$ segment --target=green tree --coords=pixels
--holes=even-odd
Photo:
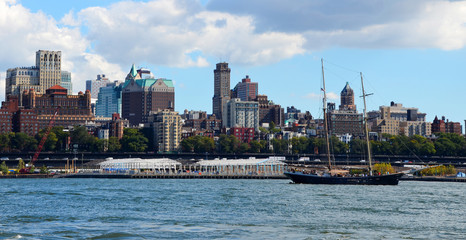
[[[19,159],[18,166],[17,168],[20,169],[24,169],[25,167],[25,161],[24,163],[23,159]]]
[[[276,126],[274,122],[272,122],[274,121],[270,122],[269,127],[269,129],[268,129],[270,133],[275,133],[273,134],[278,133],[281,131],[278,127],[277,129]]]
[[[75,126],[71,132],[70,131],[71,145],[74,147],[76,145],[78,146],[78,150],[81,151],[91,151],[96,150],[95,144],[96,142],[96,137],[95,137],[91,135],[87,132],[87,128],[83,126]]]
[[[8,152],[10,148],[10,139],[8,134],[0,134],[0,152]]]
[[[58,139],[55,133],[51,131],[47,137],[42,150],[45,151],[53,151],[55,150],[57,145]],[[45,133],[46,129],[42,129],[37,135],[36,133],[36,139],[38,143],[40,143]]]
[[[241,153],[245,153],[249,151],[250,147],[248,143],[240,143],[238,151]]]
[[[57,139],[55,149],[53,150],[58,151],[64,151],[67,149],[68,139],[70,137],[70,133],[67,131],[65,132],[63,127],[61,126],[54,126],[56,127],[52,127],[51,132],[54,133]]]
[[[126,128],[125,127],[123,137],[120,141],[122,146],[121,150],[125,152],[142,152],[146,151],[147,147],[148,140],[138,129]]]
[[[180,144],[182,151],[183,152],[194,152],[194,142],[192,138],[190,137],[183,139]]]
[[[46,166],[44,164],[40,169],[40,174],[47,174],[48,172],[48,170]]]
[[[116,137],[109,137],[108,142],[108,147],[107,151],[110,152],[118,152],[121,148],[120,140]]]
[[[380,174],[393,173],[394,171],[394,170],[390,163],[378,163],[373,165],[373,170],[376,174]]]
[[[272,139],[271,142],[273,146],[273,152],[278,154],[282,154],[287,153],[288,149],[288,141],[284,139]]]
[[[199,138],[200,147],[199,147],[197,152],[202,153],[207,152],[212,153],[215,149],[215,142],[212,138],[205,136],[201,136],[203,137]]]
[[[27,134],[20,132],[16,133],[9,133],[11,148],[17,151],[34,151],[37,147],[37,141],[32,137],[27,135]]]
[[[260,142],[256,140],[253,140],[249,143],[250,147],[250,152],[253,153],[260,153],[262,147]]]
[[[356,138],[354,139],[352,139],[349,144],[350,144],[350,152],[353,154],[364,154],[367,152],[367,148],[365,140],[360,139]]]
[[[333,147],[333,152],[337,154],[344,154],[348,152],[349,148],[348,144],[345,143],[341,141],[335,136],[331,136],[330,142],[331,144],[332,149]]]
[[[4,175],[8,174],[9,170],[9,168],[7,166],[5,161],[4,160],[0,166],[0,173],[1,171],[3,175]]]
[[[222,134],[222,136],[221,134],[217,143],[217,148],[219,153],[236,153],[240,144],[240,142],[235,136],[231,135],[226,135]]]

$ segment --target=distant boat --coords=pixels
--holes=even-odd
[[[324,94],[323,101],[324,128],[325,132],[328,166],[329,172],[322,175],[300,172],[285,172],[284,174],[295,183],[310,184],[337,184],[360,185],[398,185],[400,177],[404,174],[400,173],[372,176],[372,161],[370,151],[370,145],[368,137],[368,131],[366,113],[366,106],[364,86],[362,74],[360,72],[364,103],[364,120],[366,143],[368,152],[369,170],[369,176],[343,176],[336,174],[332,174],[332,168],[330,154],[330,148],[328,132],[327,106],[323,60],[322,58],[322,74],[323,86],[322,90]]]

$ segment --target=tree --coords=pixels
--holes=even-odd
[[[121,148],[120,140],[116,137],[109,137],[108,142],[108,147],[107,151],[110,152],[118,152]]]
[[[25,166],[25,162],[21,159],[19,159],[18,166],[17,168],[19,169],[23,169],[27,166]]]
[[[56,144],[57,146],[58,139],[55,133],[51,131],[47,137],[47,138],[44,144],[43,149],[45,151],[54,151],[56,148]],[[37,143],[38,141],[39,143],[42,139],[45,133],[46,129],[42,129],[36,136]]]
[[[333,152],[337,154],[345,154],[349,150],[349,146],[345,143],[341,141],[335,136],[331,136],[330,140],[331,146],[332,149],[333,147]]]
[[[20,132],[16,133],[11,133],[9,134],[11,146],[11,148],[17,151],[34,151],[37,147],[37,141],[32,137],[27,135],[27,134]]]
[[[125,152],[142,152],[146,151],[147,147],[148,139],[142,135],[144,134],[137,130],[139,129],[125,128],[123,137],[120,141],[122,146],[121,150]]]
[[[363,154],[367,152],[366,147],[367,149],[366,143],[364,140],[358,139],[352,139],[350,142],[350,152],[353,154]]]
[[[240,142],[235,136],[231,135],[226,135],[222,134],[222,136],[221,134],[217,143],[217,148],[219,153],[236,153],[240,144]]]
[[[64,128],[61,126],[56,126],[51,128],[51,133],[54,133],[57,139],[55,149],[53,150],[58,151],[65,151],[67,148],[68,138],[70,137],[70,133],[63,130]]]
[[[250,147],[248,143],[241,143],[239,146],[238,152],[239,151],[241,153],[245,153],[249,151]]]
[[[5,161],[4,160],[0,166],[0,172],[4,175],[8,174],[9,170],[9,168],[7,166]]]
[[[256,140],[253,140],[249,143],[250,147],[250,152],[253,153],[260,153],[262,147],[260,142]]]
[[[194,152],[194,142],[192,138],[190,137],[183,139],[180,144],[181,146],[182,152]]]
[[[82,126],[75,126],[71,132],[70,131],[71,142],[72,146],[77,145],[79,151],[89,151],[96,150],[95,147],[96,138],[88,133],[86,127]]]
[[[288,141],[284,139],[272,139],[273,151],[274,153],[283,154],[287,152],[288,148]]]
[[[10,139],[8,134],[0,134],[0,152],[5,152],[9,151],[10,147]]]
[[[46,166],[44,164],[40,169],[40,174],[47,174],[48,172],[48,170]]]

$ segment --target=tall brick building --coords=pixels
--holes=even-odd
[[[363,114],[357,113],[356,106],[354,100],[354,91],[350,87],[347,82],[341,93],[341,103],[338,110],[335,109],[335,103],[328,103],[328,108],[329,130],[332,135],[342,135],[349,134],[355,137],[364,137],[363,126]]]
[[[91,110],[91,103],[90,92],[86,90],[86,93],[79,92],[79,95],[67,95],[67,89],[57,85],[47,89],[45,94],[37,94],[33,88],[28,91],[24,91],[22,95],[23,104],[25,110],[29,109],[34,111],[37,116],[37,121],[39,130],[47,127],[51,119],[57,110],[58,108],[58,114],[55,120],[54,126],[63,126],[65,127],[77,125],[85,125],[86,122],[95,121],[95,118]]]
[[[122,118],[128,119],[131,125],[137,125],[143,123],[147,123],[150,113],[166,109],[170,110],[174,110],[175,100],[175,89],[172,80],[160,78],[155,80],[149,70],[143,69],[136,70],[134,64],[133,64],[132,68],[126,78],[126,80],[122,88]],[[143,78],[145,74],[147,78]]]
[[[259,124],[265,123],[269,123],[273,122],[278,126],[283,126],[285,122],[285,116],[284,109],[279,105],[275,104],[271,101],[268,100],[268,96],[266,95],[257,95],[256,99],[255,99],[259,104]]]
[[[222,62],[224,63],[217,63],[214,72],[214,95],[212,99],[213,103],[213,113],[218,119],[222,119],[224,105],[231,99],[230,80],[230,74],[231,70],[228,66],[228,63]]]
[[[242,79],[242,81],[238,83],[235,87],[232,92],[232,98],[239,98],[243,101],[252,101],[257,97],[258,93],[258,83],[256,82],[251,82],[251,80],[247,74],[246,77]]]
[[[432,133],[442,132],[443,133],[455,133],[461,135],[462,133],[462,127],[460,123],[458,122],[450,122],[449,120],[445,120],[445,119],[444,115],[440,120],[436,116],[432,124]]]

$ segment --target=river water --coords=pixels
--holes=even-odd
[[[0,179],[0,239],[22,238],[27,239],[402,239],[466,239],[466,183],[420,182],[402,182],[397,186],[349,186],[305,185],[289,184],[289,180],[237,180],[203,179]]]

